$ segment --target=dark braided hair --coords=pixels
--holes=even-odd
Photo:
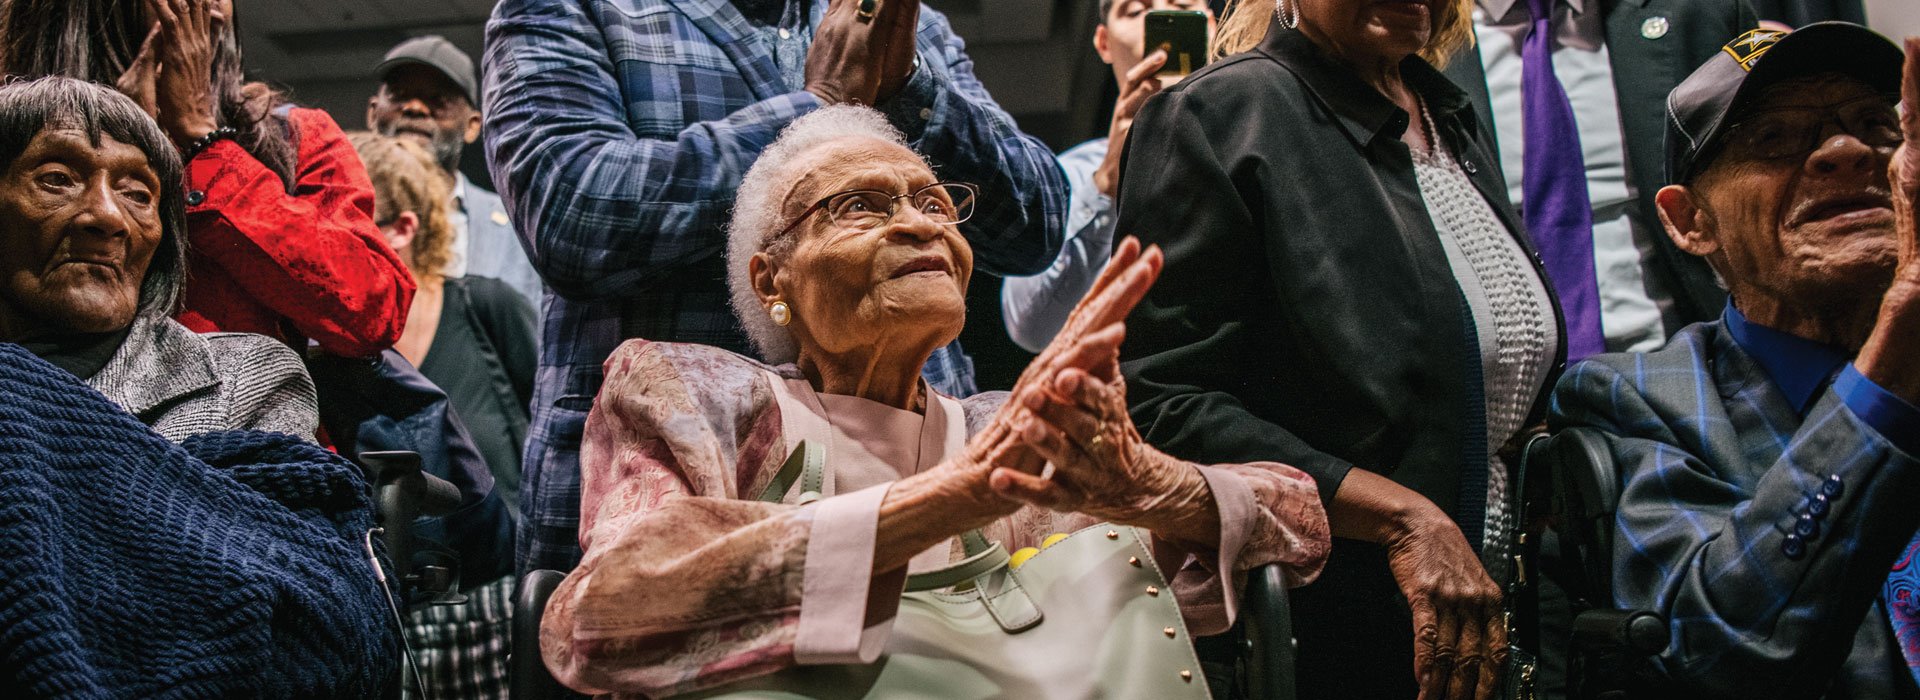
[[[0,72],[21,79],[57,75],[113,86],[135,58],[152,24],[139,0],[0,0]],[[218,125],[239,131],[235,141],[280,178],[288,190],[292,189],[297,157],[291,125],[274,111],[285,100],[281,94],[262,85],[246,83],[238,36],[238,18],[230,16],[224,25],[215,25],[211,83],[216,105],[214,112]]]

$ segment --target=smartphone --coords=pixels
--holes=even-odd
[[[1197,11],[1154,10],[1146,13],[1144,32],[1144,53],[1149,54],[1156,50],[1166,50],[1167,61],[1158,74],[1183,76],[1201,68],[1207,63],[1209,34],[1207,13]]]

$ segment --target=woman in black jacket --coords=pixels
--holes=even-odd
[[[1218,34],[1224,58],[1168,89],[1139,112],[1125,158],[1117,230],[1163,246],[1168,258],[1164,276],[1130,318],[1125,370],[1134,418],[1150,442],[1177,456],[1206,463],[1272,459],[1315,475],[1337,539],[1325,574],[1294,598],[1301,698],[1485,698],[1491,695],[1507,657],[1499,583],[1508,568],[1505,469],[1495,455],[1543,415],[1545,392],[1565,360],[1558,306],[1520,232],[1489,141],[1466,96],[1435,69],[1472,38],[1468,0],[1244,0]]]

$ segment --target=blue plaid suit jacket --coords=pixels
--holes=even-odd
[[[725,0],[501,0],[488,24],[484,58],[484,138],[494,179],[534,264],[549,288],[531,426],[524,464],[523,522],[517,559],[519,568],[571,569],[578,561],[578,446],[586,414],[602,380],[601,363],[622,340],[635,337],[711,344],[746,354],[748,347],[729,306],[723,264],[724,234],[734,190],[762,149],[792,120],[821,106],[817,99],[781,75],[768,40]],[[975,215],[963,228],[981,269],[1001,276],[1043,271],[1060,247],[1066,209],[1064,180],[1047,146],[1021,133],[975,78],[963,45],[940,13],[922,7],[918,29],[919,68],[901,96],[880,107],[945,179],[970,181],[983,188]]]
[[[1857,416],[1831,387],[1822,390],[1803,419],[1757,361],[1734,342],[1723,321],[1690,325],[1655,353],[1600,355],[1569,370],[1556,388],[1549,419],[1555,429],[1587,427],[1604,433],[1623,481],[1612,575],[1616,605],[1665,613],[1672,625],[1672,641],[1656,662],[1677,690],[1707,697],[1798,698],[1914,698],[1915,689],[1879,598],[1890,569],[1920,525],[1920,464]],[[1829,505],[1799,549],[1786,541],[1823,492]]]

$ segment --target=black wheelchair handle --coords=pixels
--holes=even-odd
[[[1582,612],[1573,619],[1572,630],[1575,643],[1588,648],[1618,648],[1644,655],[1658,654],[1666,648],[1669,641],[1670,629],[1665,619],[1652,612],[1641,610],[1600,609]]]

